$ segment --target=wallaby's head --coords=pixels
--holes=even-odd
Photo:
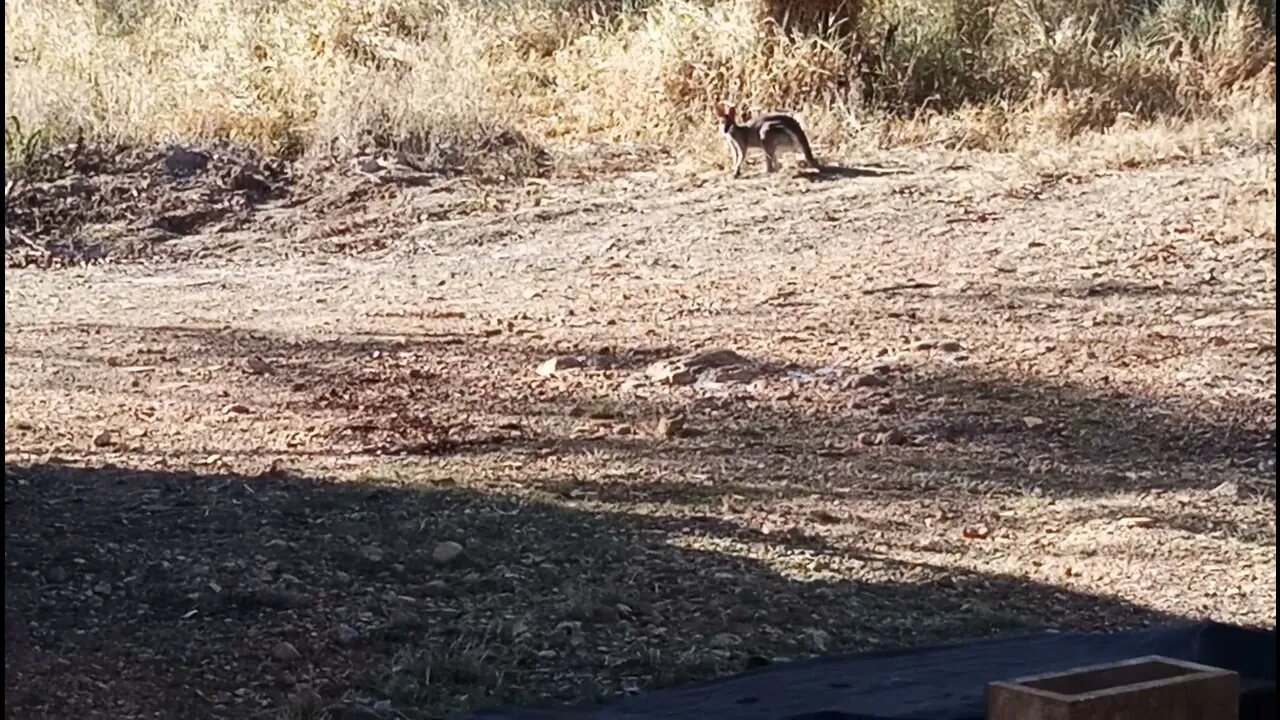
[[[715,107],[715,112],[720,124],[720,133],[727,134],[736,126],[736,110],[734,104],[717,103]]]

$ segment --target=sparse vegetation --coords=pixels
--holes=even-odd
[[[404,149],[444,166],[484,166],[507,175],[535,170],[539,144],[632,140],[685,152],[701,152],[707,143],[689,142],[686,133],[709,137],[708,108],[715,99],[732,98],[751,107],[784,107],[801,113],[830,149],[852,149],[860,145],[937,143],[947,147],[1001,149],[1048,142],[1121,125],[1209,124],[1256,141],[1275,141],[1275,4],[1256,0],[866,0],[849,34],[840,26],[821,34],[762,34],[751,0],[360,0],[284,0],[267,4],[231,0],[16,0],[5,5],[6,115],[60,138],[83,132],[90,138],[143,143],[175,139],[231,139],[279,154],[345,154],[377,148]],[[20,161],[6,141],[7,164]]]

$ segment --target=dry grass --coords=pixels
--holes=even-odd
[[[1177,128],[1189,123],[1218,135],[1267,142],[1275,138],[1275,5],[1254,0],[1090,0],[870,0],[861,6],[853,32],[761,34],[758,0],[593,0],[282,0],[268,4],[238,0],[16,0],[5,5],[6,164],[20,164],[49,142],[77,135],[130,142],[228,139],[282,154],[348,154],[376,149],[407,150],[435,164],[516,174],[533,171],[538,147],[571,143],[633,141],[677,151],[713,147],[707,107],[725,97],[754,108],[777,107],[799,112],[829,152],[902,144],[1003,150],[1045,144],[1119,126]]]

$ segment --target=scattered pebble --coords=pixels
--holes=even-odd
[[[735,647],[741,644],[741,638],[734,634],[725,632],[717,634],[712,637],[709,642],[710,647],[716,649],[727,649]]]
[[[899,430],[895,428],[882,433],[877,438],[877,444],[889,446],[905,445],[908,439],[906,435]]]
[[[866,373],[857,377],[853,382],[853,387],[877,388],[884,387],[889,384],[888,379],[882,375],[875,373]]]
[[[548,377],[565,371],[571,369],[580,368],[584,366],[584,362],[579,357],[566,355],[554,357],[544,361],[537,367],[536,372],[540,375]]]
[[[301,654],[294,645],[286,641],[281,641],[272,648],[271,653],[274,658],[281,661],[294,661],[302,658]]]
[[[1238,484],[1232,481],[1224,481],[1210,490],[1210,495],[1217,497],[1228,497],[1232,498],[1240,496],[1240,489]]]
[[[679,436],[684,428],[685,422],[684,417],[674,416],[663,416],[658,422],[656,430],[656,434],[660,437],[669,439]]]
[[[274,371],[273,367],[266,361],[260,357],[256,356],[250,356],[245,362],[247,371],[251,374],[269,374]]]
[[[189,177],[199,173],[206,169],[210,161],[210,156],[203,152],[175,145],[170,151],[163,161],[164,168],[172,177]]]
[[[335,636],[339,644],[346,646],[352,645],[356,643],[360,640],[361,636],[359,632],[347,624],[339,624],[335,631]]]
[[[422,587],[422,593],[430,597],[440,597],[448,595],[451,590],[450,586],[443,580],[436,579],[425,583]]]
[[[437,564],[448,564],[456,561],[464,554],[464,549],[462,545],[453,541],[444,541],[437,544],[433,550],[431,556],[432,561]]]
[[[832,638],[829,632],[819,629],[811,629],[806,633],[805,640],[805,644],[812,653],[824,653],[828,652],[832,644]]]

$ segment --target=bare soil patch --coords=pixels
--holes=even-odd
[[[888,157],[877,171],[818,181],[785,173],[772,178],[637,172],[586,180],[533,181],[499,191],[390,164],[345,170],[315,192],[267,178],[282,194],[153,243],[124,262],[6,269],[6,712],[19,717],[440,717],[451,707],[591,699],[721,674],[777,659],[1041,628],[1112,628],[1190,616],[1275,626],[1275,154],[1246,152],[1122,172],[1028,175],[1013,158]],[[99,230],[112,211],[154,219],[172,211],[156,196],[93,211],[33,184],[11,226],[33,238],[38,206],[61,219],[38,245],[53,254],[74,224],[89,245],[141,230]],[[145,177],[196,206],[233,207],[237,189],[204,196],[218,169],[189,179],[160,178],[154,157],[130,179],[117,173],[93,181],[95,198]]]

